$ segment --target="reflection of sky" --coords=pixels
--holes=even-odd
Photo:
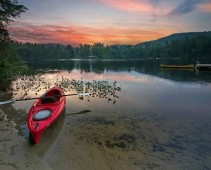
[[[152,82],[147,82],[143,83],[138,82],[134,83],[128,85],[127,90],[124,95],[128,97],[123,99],[127,103],[132,103],[132,107],[135,108],[136,112],[149,112],[158,113],[162,112],[167,113],[182,113],[186,114],[193,113],[208,113],[211,107],[209,103],[211,102],[211,96],[209,92],[211,88],[210,86],[187,84],[173,82],[166,80],[157,78],[152,80],[151,78]]]
[[[91,102],[80,102],[75,98],[68,98],[67,100],[74,105],[82,109],[87,109],[96,110],[100,112],[116,112],[142,114],[148,113],[159,114],[182,114],[186,115],[205,114],[210,114],[211,105],[210,107],[211,99],[211,84],[202,85],[204,84],[177,82],[168,80],[156,77],[135,72],[104,72],[104,76],[92,73],[84,75],[83,76],[85,80],[99,79],[102,80],[102,78],[107,79],[112,81],[116,80],[122,89],[119,93],[119,98],[115,106],[103,99],[91,99]],[[80,78],[81,76],[78,71],[76,71],[71,73],[71,76]],[[74,109],[74,107],[70,109]]]
[[[135,72],[105,72],[100,74],[92,73],[83,73],[74,69],[72,72],[63,71],[53,74],[46,74],[46,82],[51,80],[54,77],[65,77],[71,79],[82,80],[92,82],[92,80],[102,81],[103,80],[109,80],[110,82],[117,81],[117,85],[121,86],[122,90],[118,94],[120,98],[119,98],[114,106],[111,101],[110,103],[105,99],[91,98],[89,102],[85,101],[81,101],[75,96],[67,97],[67,105],[71,106],[71,109],[79,107],[84,109],[99,110],[103,110],[109,112],[116,112],[122,111],[132,113],[145,113],[149,112],[152,113],[187,114],[209,114],[211,107],[210,105],[211,101],[211,85],[206,83],[206,85],[194,83],[184,83],[172,81],[156,77]],[[15,105],[22,108],[26,108],[25,104],[27,104],[27,110],[31,103],[32,102],[17,102]],[[46,91],[42,90],[37,96],[37,97]],[[31,97],[35,97],[33,93],[34,92],[30,92]],[[66,93],[75,93],[75,91],[70,91]],[[26,103],[30,103],[29,105]]]
[[[156,39],[176,32],[203,31],[210,31],[211,23],[210,19],[211,15],[211,4],[209,0],[193,1],[188,0],[170,1],[165,0],[161,1],[153,0],[87,0],[59,0],[47,0],[43,1],[39,0],[35,1],[22,0],[18,1],[29,9],[26,13],[22,14],[21,18],[16,20],[9,28],[12,37],[20,41],[25,41],[46,43],[51,42],[76,45],[80,43],[91,43],[102,42],[106,44],[135,44],[143,41]]]

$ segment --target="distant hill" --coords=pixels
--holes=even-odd
[[[136,46],[143,46],[143,47],[147,44],[155,44],[164,45],[167,43],[165,42],[170,42],[176,40],[181,40],[187,38],[192,38],[200,36],[206,36],[211,37],[211,31],[206,31],[204,32],[194,32],[180,33],[176,33],[162,38],[155,40],[151,41],[147,41],[142,43],[137,44]]]

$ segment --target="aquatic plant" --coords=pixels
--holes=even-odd
[[[12,86],[12,90],[13,96],[16,96],[16,98],[23,99],[29,99],[33,96],[40,95],[42,94],[50,88],[56,86],[63,88],[64,92],[67,93],[91,93],[91,95],[89,96],[79,96],[79,99],[82,100],[87,99],[87,101],[90,101],[90,98],[94,98],[105,99],[114,104],[116,103],[116,99],[119,98],[118,93],[119,92],[121,91],[121,87],[118,85],[116,81],[112,82],[108,80],[102,80],[96,81],[98,80],[87,81],[82,79],[82,78],[78,80],[74,79],[70,79],[66,77],[62,76],[55,76],[55,77],[49,74],[50,75],[36,74],[38,75],[25,76],[21,76],[16,79],[13,83]]]

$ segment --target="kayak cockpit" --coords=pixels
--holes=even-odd
[[[57,97],[51,96],[45,96],[40,98],[40,102],[43,104],[51,103],[55,103],[57,101],[56,98]]]
[[[33,120],[35,121],[40,120],[44,120],[48,118],[52,115],[52,111],[50,110],[46,110],[48,109],[44,110],[41,110],[33,115]]]
[[[53,90],[48,92],[41,97],[54,97],[57,102],[59,102],[62,96],[61,91],[60,91],[56,89]]]
[[[55,90],[50,91],[41,96],[39,100],[37,102],[38,105],[55,103],[60,102],[60,101],[62,98],[63,97],[60,91],[55,89]]]

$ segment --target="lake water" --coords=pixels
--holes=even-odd
[[[31,156],[45,162],[47,166],[53,169],[145,169],[211,169],[211,72],[190,70],[177,70],[161,69],[158,61],[126,61],[66,60],[64,61],[54,61],[40,62],[39,64],[33,63],[36,68],[49,70],[42,76],[42,80],[37,79],[35,82],[44,80],[49,83],[56,77],[59,79],[64,78],[78,80],[83,80],[84,82],[101,81],[108,81],[111,86],[114,81],[121,90],[115,92],[116,97],[111,96],[101,97],[89,97],[82,100],[76,96],[68,97],[65,111],[55,124],[50,127],[43,135],[39,144],[35,146],[31,146],[26,143],[26,148]],[[8,118],[16,123],[19,134],[23,136],[23,140],[27,140],[26,117],[31,105],[35,101],[24,101],[2,106],[2,109],[8,114]],[[27,92],[30,97],[40,96],[45,90],[43,89],[35,93],[32,89]],[[16,89],[9,94],[16,98],[20,97],[20,90]],[[17,82],[21,82],[21,78],[14,82],[14,89]],[[75,93],[74,88],[66,93]]]

